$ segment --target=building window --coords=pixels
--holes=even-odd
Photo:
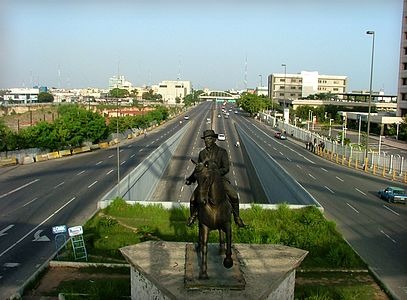
[[[279,96],[284,96],[284,93],[280,93]]]
[[[403,86],[407,85],[407,78],[402,78],[402,84]]]
[[[286,79],[282,78],[281,77],[280,82],[285,82],[285,80]]]
[[[407,93],[401,93],[401,99],[402,101],[406,101],[407,99]]]
[[[407,55],[407,47],[404,47],[404,55]]]
[[[333,91],[338,91],[338,88],[333,88]]]
[[[285,89],[285,86],[284,85],[279,88],[281,89]]]
[[[167,88],[167,85],[159,85],[160,88]]]
[[[291,87],[291,90],[295,90],[296,89],[295,85],[294,87]]]
[[[407,70],[407,63],[403,63],[403,70]]]
[[[175,85],[175,88],[182,88],[182,86],[180,85]]]

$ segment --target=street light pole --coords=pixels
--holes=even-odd
[[[366,34],[371,35],[373,36],[372,43],[371,61],[370,76],[370,81],[369,98],[368,107],[367,126],[366,144],[365,155],[365,160],[366,160],[368,155],[368,151],[370,128],[370,120],[371,108],[372,88],[373,71],[374,53],[375,36],[375,32],[373,31],[367,31]]]
[[[285,104],[286,92],[286,64],[282,64],[281,66],[283,66],[285,71],[284,74],[285,74],[284,79],[284,94],[283,105],[283,109],[285,108]]]

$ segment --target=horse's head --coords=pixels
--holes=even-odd
[[[193,159],[192,161],[195,165],[195,169],[194,173],[197,180],[198,186],[196,191],[198,196],[197,198],[198,202],[205,203],[208,201],[210,195],[209,194],[210,189],[215,177],[214,175],[219,173],[218,167],[215,161],[209,160],[202,162],[197,163]]]

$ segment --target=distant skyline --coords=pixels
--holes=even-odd
[[[38,85],[66,88],[107,88],[110,77],[118,74],[123,75],[135,86],[158,84],[161,80],[190,80],[195,89],[245,89],[245,77],[249,88],[267,84],[267,76],[273,73],[285,73],[282,64],[286,64],[287,73],[299,73],[303,71],[316,71],[324,75],[343,75],[348,77],[348,91],[369,89],[372,36],[365,33],[369,30],[375,31],[375,46],[373,91],[383,89],[386,94],[397,94],[400,50],[401,24],[403,0],[257,0],[247,1],[231,0],[183,1],[147,0],[89,1],[73,0],[3,0],[0,5],[0,89]]]

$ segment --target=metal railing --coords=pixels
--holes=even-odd
[[[307,129],[297,127],[291,124],[285,123],[282,120],[268,114],[260,113],[261,122],[263,122],[286,133],[287,135],[304,142],[304,146],[322,157],[343,165],[364,171],[371,174],[389,178],[390,179],[407,182],[407,165],[404,157],[399,154],[387,154],[382,151],[376,151],[369,149],[367,157],[365,157],[365,149],[357,145],[344,145],[329,137]]]

